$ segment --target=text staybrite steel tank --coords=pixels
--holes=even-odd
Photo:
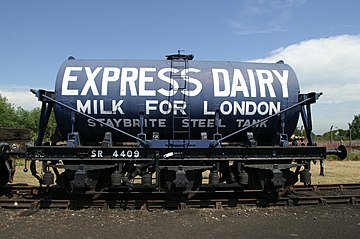
[[[291,67],[282,63],[252,63],[230,62],[189,61],[187,67],[182,69],[171,67],[170,61],[120,60],[73,60],[65,61],[58,72],[55,89],[55,99],[71,107],[135,136],[140,132],[140,114],[144,114],[144,132],[150,139],[154,132],[158,133],[160,139],[169,139],[174,137],[173,131],[180,129],[188,131],[191,139],[199,139],[205,134],[210,140],[216,131],[215,115],[219,114],[221,121],[218,132],[225,136],[251,124],[291,106],[298,102],[299,84],[295,73]],[[111,130],[103,125],[79,114],[75,115],[74,131],[78,132],[83,142],[92,143],[102,141],[106,132]],[[255,139],[262,145],[271,145],[277,136],[277,132],[281,132],[281,117],[275,117],[246,130],[253,132]],[[72,129],[72,112],[56,103],[54,110],[58,128],[64,139]],[[291,136],[295,129],[299,118],[299,107],[285,112],[283,119],[285,133]],[[113,142],[134,141],[129,137],[113,131]],[[241,142],[246,136],[246,131],[231,137],[228,141]]]

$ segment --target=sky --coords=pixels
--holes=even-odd
[[[184,0],[180,1],[152,0],[113,1],[77,0],[48,1],[44,0],[0,0],[0,93],[16,106],[31,109],[41,105],[29,91],[30,88],[53,90],[58,69],[64,60],[70,56],[87,59],[145,59],[164,60],[166,55],[174,53],[181,49],[187,54],[194,54],[194,60],[225,61],[276,62],[281,59],[295,70],[300,84],[301,93],[316,92],[324,92],[312,109],[314,133],[320,134],[329,131],[330,127],[346,129],[356,115],[360,114],[360,0],[229,0],[225,1],[207,0]]]

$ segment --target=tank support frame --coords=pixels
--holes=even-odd
[[[253,124],[223,137],[218,129],[212,140],[191,140],[186,147],[174,147],[176,142],[170,145],[168,140],[147,140],[142,130],[138,136],[134,136],[112,126],[101,122],[105,126],[131,137],[138,142],[130,146],[116,146],[106,143],[101,146],[84,146],[80,144],[72,144],[73,147],[65,146],[55,146],[56,142],[49,146],[42,145],[47,124],[54,104],[58,104],[74,112],[95,120],[95,118],[80,112],[54,99],[54,92],[39,90],[31,90],[42,103],[41,115],[39,125],[39,134],[34,146],[28,147],[26,151],[26,158],[31,160],[31,172],[42,184],[42,178],[36,171],[35,161],[42,161],[45,169],[52,167],[56,173],[59,167],[75,172],[74,185],[89,185],[90,180],[87,175],[91,170],[112,170],[117,184],[124,183],[129,186],[132,179],[137,175],[141,176],[156,172],[156,188],[159,190],[167,185],[169,190],[173,187],[184,188],[192,190],[198,186],[199,172],[211,170],[211,183],[225,181],[232,183],[239,182],[243,183],[254,180],[253,174],[260,179],[260,187],[265,188],[267,184],[277,187],[284,186],[287,182],[290,169],[296,167],[295,174],[306,173],[310,172],[310,161],[325,159],[327,154],[335,154],[342,157],[346,156],[346,148],[340,147],[336,150],[328,150],[324,147],[316,146],[311,134],[312,128],[310,104],[315,103],[322,93],[299,94],[299,103],[282,110],[275,115],[271,115],[256,123],[258,124],[273,117],[284,117],[284,113],[296,107],[301,107],[301,115],[309,141],[308,146],[289,147],[286,137],[281,137],[285,132],[279,132],[279,142],[277,146],[256,146],[256,142],[251,144],[252,147],[242,147],[225,145],[223,141],[234,135],[247,130],[256,124]],[[125,171],[120,172],[119,167],[122,171],[126,165],[130,165],[129,173],[125,177]],[[61,166],[55,163],[60,160],[65,164]],[[111,136],[107,135],[107,141],[112,142]],[[299,168],[304,166],[304,170],[300,172]],[[169,171],[172,176],[165,176]],[[165,178],[165,184],[163,182],[161,177]]]

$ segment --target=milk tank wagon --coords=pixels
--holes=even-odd
[[[26,148],[26,158],[31,161],[30,170],[41,184],[49,186],[55,182],[69,192],[143,190],[188,195],[202,188],[215,191],[229,188],[246,191],[251,190],[273,193],[281,192],[299,180],[306,184],[311,184],[310,162],[316,160],[322,160],[330,153],[345,157],[347,152],[343,146],[332,151],[315,145],[312,133],[311,104],[315,103],[321,94],[313,92],[304,94],[300,93],[299,82],[293,69],[282,61],[275,63],[253,63],[231,62],[193,61],[193,56],[180,54],[168,55],[166,60],[149,61],[141,60],[79,60],[71,57],[62,64],[58,73],[54,91],[31,90],[42,103],[38,137],[34,145]],[[296,128],[300,117],[308,140],[307,145],[293,146],[289,140]],[[58,127],[48,144],[43,143],[48,120],[53,111]],[[4,170],[2,182],[8,182],[9,174]],[[41,174],[36,166],[37,161],[42,162]],[[2,165],[6,165],[8,158],[4,156]],[[10,151],[4,148],[2,152]]]

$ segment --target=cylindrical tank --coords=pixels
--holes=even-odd
[[[289,65],[281,63],[256,63],[193,61],[188,61],[188,69],[179,67],[171,69],[170,61],[118,60],[65,60],[58,73],[55,88],[55,99],[65,104],[135,136],[140,132],[140,115],[144,114],[144,132],[149,140],[156,131],[160,139],[171,139],[173,135],[173,122],[176,122],[174,127],[187,132],[190,126],[190,139],[199,139],[205,135],[210,140],[216,132],[216,124],[215,115],[218,111],[221,122],[218,129],[220,134],[225,136],[290,106],[298,103],[299,86],[297,78],[293,70]],[[79,132],[82,142],[93,143],[101,141],[109,128],[76,113],[75,118],[74,130]],[[281,117],[275,117],[248,130],[253,132],[255,139],[262,145],[273,144],[277,136],[277,132],[281,132]],[[55,104],[54,110],[58,128],[64,139],[72,129],[71,111]],[[283,118],[285,134],[291,135],[296,127],[299,116],[299,108],[294,108],[286,113]],[[113,142],[134,141],[131,138],[120,133],[113,132]],[[245,132],[227,139],[231,141],[242,141],[246,136]],[[172,71],[173,79],[169,78]]]

